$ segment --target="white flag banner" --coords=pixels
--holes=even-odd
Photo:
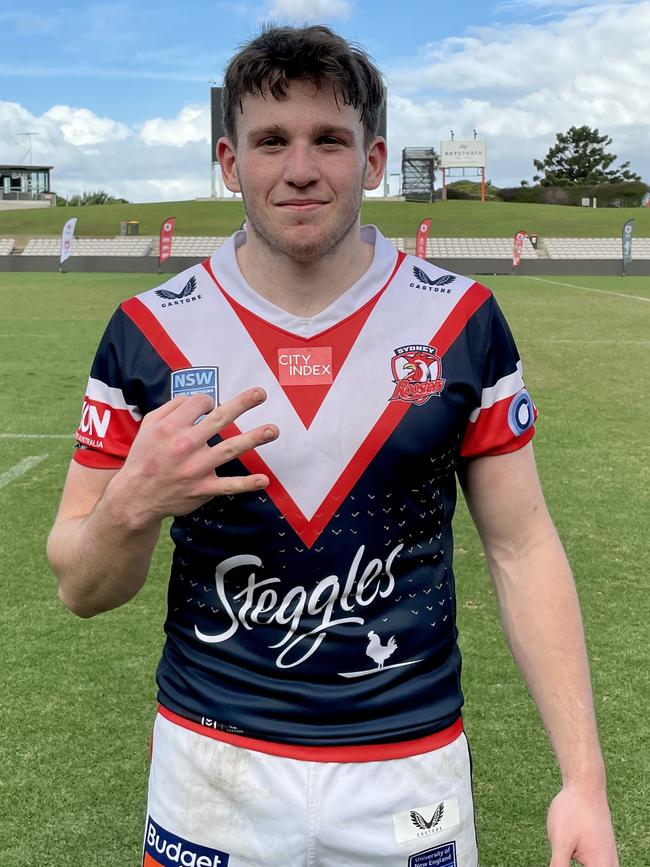
[[[70,255],[72,250],[72,244],[77,221],[76,217],[68,219],[63,228],[61,240],[61,245],[60,264],[64,263]]]

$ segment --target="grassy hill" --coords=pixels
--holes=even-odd
[[[362,216],[363,222],[376,224],[389,237],[414,237],[420,221],[429,216],[432,220],[431,235],[439,237],[499,237],[512,236],[520,229],[547,237],[609,237],[620,236],[623,224],[630,217],[636,218],[635,237],[650,237],[650,208],[593,209],[562,206],[496,202],[452,201],[431,204],[376,200],[368,200],[363,205]],[[176,234],[181,236],[198,235],[227,235],[239,227],[244,218],[242,201],[194,201],[102,205],[17,211],[0,211],[0,237],[17,237],[58,236],[65,221],[72,216],[78,217],[77,237],[110,237],[119,234],[120,222],[134,220],[140,222],[140,235],[157,235],[164,219],[176,216]]]

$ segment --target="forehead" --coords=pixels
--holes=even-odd
[[[296,81],[289,84],[286,99],[275,99],[267,89],[262,95],[246,95],[241,102],[241,112],[236,113],[237,135],[248,134],[251,130],[269,125],[279,126],[298,132],[313,126],[323,127],[329,124],[336,127],[344,127],[357,134],[363,135],[363,126],[357,109],[336,98],[333,88],[328,84],[319,85],[310,81]]]

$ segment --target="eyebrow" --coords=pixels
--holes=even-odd
[[[318,124],[310,130],[310,134],[316,138],[327,135],[345,138],[355,138],[355,132],[352,128],[340,125],[324,124]],[[259,138],[267,136],[271,137],[273,136],[286,137],[288,133],[287,128],[279,124],[270,124],[265,126],[255,127],[250,130],[247,135],[247,141],[251,143]]]

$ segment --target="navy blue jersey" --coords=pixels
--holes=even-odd
[[[462,703],[452,563],[452,521],[456,500],[455,473],[460,460],[515,451],[532,438],[535,410],[524,387],[520,362],[510,331],[489,290],[471,280],[399,252],[370,226],[362,237],[376,247],[373,262],[361,279],[324,311],[308,319],[297,318],[266,301],[246,284],[236,264],[236,246],[246,241],[240,231],[207,261],[122,304],[109,324],[92,367],[74,458],[90,467],[121,467],[143,416],[175,395],[205,389],[224,402],[251,386],[263,386],[269,399],[240,418],[242,429],[273,421],[280,429],[280,438],[218,469],[219,475],[265,472],[271,480],[266,491],[213,499],[191,514],[174,520],[171,531],[175,546],[169,588],[166,642],[158,671],[159,701],[173,712],[225,731],[287,743],[322,745],[376,743],[413,739],[446,727],[458,717]],[[220,436],[233,436],[239,429],[232,424]]]

